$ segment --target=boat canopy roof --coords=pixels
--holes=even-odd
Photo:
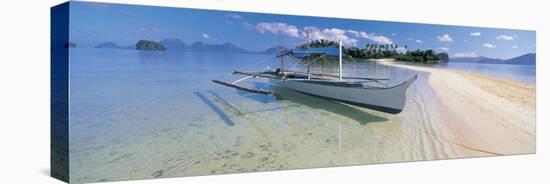
[[[280,55],[289,55],[300,58],[302,57],[324,55],[338,57],[339,55],[339,48],[333,47],[319,47],[319,48],[299,49],[295,49],[289,50]],[[348,56],[346,53],[342,53],[343,58]]]

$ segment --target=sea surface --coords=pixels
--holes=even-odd
[[[463,156],[465,148],[438,137],[439,128],[437,115],[427,113],[429,109],[437,107],[437,100],[432,98],[433,92],[426,81],[428,74],[369,62],[346,62],[344,69],[346,75],[390,79],[389,86],[397,84],[417,74],[419,78],[408,90],[406,108],[398,115],[391,115],[280,89],[278,97],[244,92],[212,83],[212,79],[231,81],[243,77],[231,75],[234,70],[244,71],[261,70],[279,67],[279,60],[270,55],[142,51],[115,49],[99,49],[71,48],[70,55],[70,155],[71,181],[79,183],[184,176],[264,171],[408,161],[452,158],[484,155],[473,151]],[[524,66],[465,65],[452,63],[442,67],[472,71],[534,84],[534,71]],[[311,71],[338,74],[337,66],[333,64],[312,64]],[[247,86],[269,90],[273,89],[265,79],[254,79],[241,84]],[[303,63],[285,60],[285,69],[305,71]]]

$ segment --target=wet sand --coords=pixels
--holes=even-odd
[[[397,115],[392,115],[347,105],[278,88],[278,97],[242,93],[231,90],[211,90],[194,92],[194,97],[205,103],[194,107],[201,110],[201,118],[174,120],[173,115],[156,116],[154,121],[145,116],[142,123],[135,122],[133,133],[119,134],[106,133],[102,136],[90,138],[77,143],[71,142],[71,181],[75,183],[205,175],[354,165],[458,158],[512,154],[535,153],[535,88],[527,85],[471,73],[424,67],[392,65],[418,71],[419,77],[407,91],[407,103],[403,112]],[[176,107],[182,106],[187,102],[175,100],[171,106]],[[184,109],[174,108],[174,113],[184,113]],[[148,122],[158,126],[145,126]],[[112,123],[103,126],[117,126]]]

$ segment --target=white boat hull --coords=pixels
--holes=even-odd
[[[404,109],[406,98],[406,89],[418,78],[415,76],[400,84],[392,87],[384,88],[374,88],[352,87],[333,85],[327,85],[326,81],[318,83],[314,80],[302,79],[272,80],[272,83],[277,86],[287,88],[298,92],[330,99],[345,103],[367,108],[388,113],[395,114],[399,113]]]

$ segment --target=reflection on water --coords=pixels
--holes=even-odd
[[[273,89],[278,98],[276,100],[288,100],[302,105],[307,106],[313,109],[320,109],[325,110],[332,113],[341,115],[352,119],[362,125],[373,122],[383,122],[388,120],[388,119],[371,114],[365,111],[361,111],[356,107],[349,106],[338,102],[308,95],[291,90],[274,86]]]

